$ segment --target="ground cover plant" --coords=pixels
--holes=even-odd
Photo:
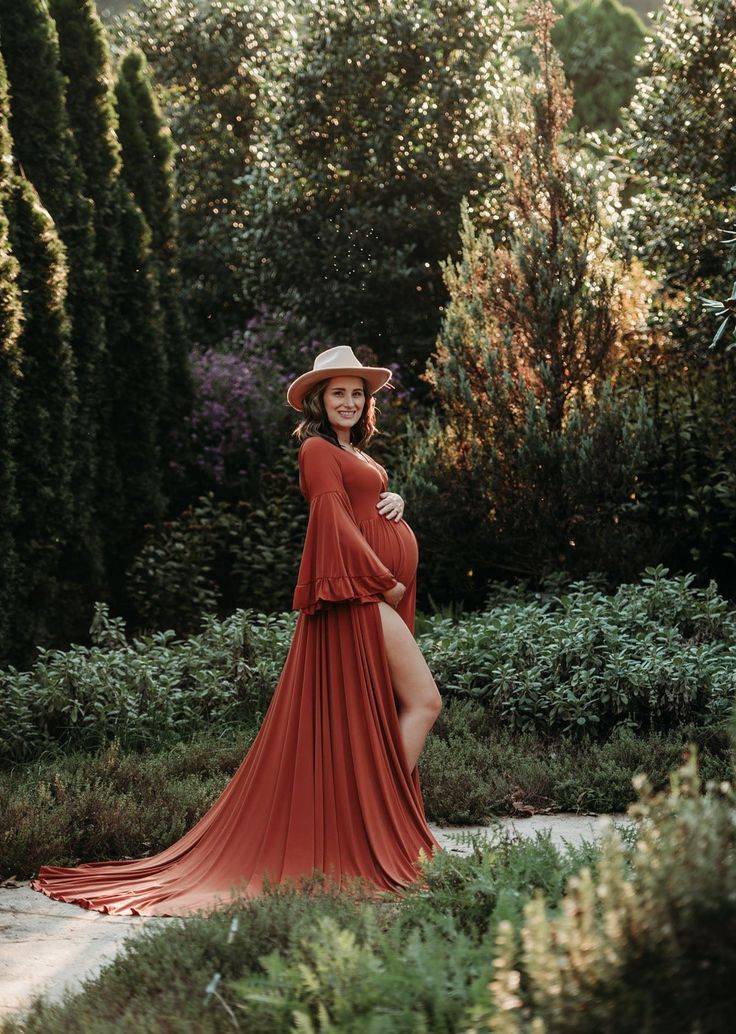
[[[544,593],[495,586],[484,611],[465,615],[418,615],[417,638],[440,687],[445,705],[420,758],[419,769],[427,818],[439,824],[486,824],[495,815],[562,811],[619,812],[633,800],[632,775],[645,770],[660,788],[689,741],[698,744],[704,778],[725,779],[730,765],[729,702],[734,693],[734,613],[713,588],[694,587],[691,576],[671,577],[660,568],[646,571],[641,582],[606,595],[592,583],[579,582]],[[240,610],[224,623],[209,617],[201,634],[182,641],[165,631],[128,642],[122,622],[98,608],[94,647],[42,653],[34,670],[0,674],[2,709],[9,719],[2,729],[0,875],[28,878],[41,866],[157,853],[184,834],[218,797],[244,758],[264,717],[293,632],[296,614],[263,615]]]
[[[472,986],[480,997],[489,978],[494,934],[500,918],[521,918],[520,907],[533,888],[543,888],[551,901],[559,898],[570,876],[586,862],[595,867],[595,851],[590,846],[559,852],[545,835],[527,844],[505,833],[488,839],[478,837],[468,858],[449,854],[435,860],[428,871],[428,892],[410,891],[405,901],[365,902],[359,891],[339,893],[317,877],[303,895],[275,886],[263,897],[208,916],[169,921],[164,930],[145,930],[116,961],[81,993],[58,1005],[35,1004],[25,1024],[9,1020],[0,1028],[4,1034],[37,1031],[96,1031],[203,1032],[231,1030],[280,1032],[291,1029],[290,1010],[307,991],[300,985],[299,962],[314,966],[315,958],[306,946],[311,940],[324,976],[324,965],[334,966],[330,1010],[350,1002],[357,1026],[349,1025],[346,1014],[307,1030],[366,1030],[366,1011],[377,1007],[377,1030],[458,1030]],[[242,981],[239,991],[229,985]]]
[[[692,724],[701,729],[719,729],[728,715],[736,677],[736,615],[712,583],[704,589],[693,584],[693,575],[670,576],[666,568],[647,568],[639,582],[620,586],[614,594],[605,594],[592,582],[573,582],[562,591],[537,594],[511,589],[492,594],[484,610],[460,616],[417,616],[417,639],[445,700],[466,697],[480,702],[497,725],[518,730],[606,737],[621,723],[643,734]],[[260,724],[281,671],[297,619],[296,612],[268,615],[240,609],[223,621],[206,615],[200,634],[179,641],[170,629],[127,640],[122,619],[110,618],[103,603],[98,605],[92,630],[93,646],[74,646],[68,651],[40,650],[38,662],[29,671],[0,671],[0,710],[6,718],[0,731],[0,763],[7,764],[70,750],[97,750],[116,739],[124,749],[156,749],[177,743],[207,728],[223,735],[245,725]]]
[[[465,834],[466,856],[444,851],[424,863],[424,877],[400,898],[365,899],[358,884],[340,893],[317,873],[300,894],[289,887],[267,887],[263,898],[233,904],[219,913],[169,921],[164,930],[147,930],[95,979],[57,1005],[36,998],[25,1018],[8,1018],[0,1028],[4,1034],[38,1034],[42,1032],[183,1031],[313,1032],[420,1031],[515,1034],[584,1034],[603,1029],[619,1034],[636,1029],[647,1034],[715,1034],[727,1029],[736,1000],[731,974],[736,941],[734,906],[736,871],[736,829],[732,781],[702,783],[694,744],[684,764],[671,771],[668,789],[655,794],[644,772],[635,779],[638,799],[628,810],[636,825],[629,828],[609,826],[601,843],[557,850],[546,833],[524,842],[509,833]]]
[[[164,849],[190,829],[224,789],[247,753],[257,730],[250,725],[223,735],[206,731],[176,746],[140,752],[123,750],[116,742],[101,751],[43,758],[0,771],[0,878],[30,879],[42,864],[73,865],[83,861],[147,856]],[[666,785],[669,770],[678,763],[694,729],[640,736],[625,727],[602,743],[561,736],[546,738],[534,732],[518,733],[489,724],[481,705],[466,701],[449,701],[430,735],[418,763],[427,820],[440,825],[486,825],[499,815],[519,816],[556,811],[600,812],[623,811],[635,796],[630,779],[637,771],[647,771],[655,787]],[[725,779],[729,770],[729,746],[726,731],[700,733],[702,771],[708,778]]]

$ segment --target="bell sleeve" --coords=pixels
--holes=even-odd
[[[321,439],[312,437],[305,440],[299,450],[300,488],[309,503],[309,516],[292,607],[310,615],[330,604],[349,601],[361,603],[376,602],[383,599],[383,592],[397,584],[397,579],[378,557],[360,531],[344,484],[336,447]]]

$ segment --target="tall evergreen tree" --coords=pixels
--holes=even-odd
[[[14,527],[17,519],[16,474],[14,451],[16,440],[16,407],[19,381],[22,366],[19,339],[23,320],[17,279],[19,272],[18,262],[10,250],[7,218],[4,210],[11,179],[11,139],[7,123],[8,101],[7,78],[4,65],[0,56],[0,658],[6,658],[10,649],[11,619],[16,583],[16,559],[14,539]]]
[[[108,562],[117,604],[123,606],[124,571],[137,546],[145,523],[162,516],[166,505],[162,490],[162,463],[159,442],[159,409],[166,390],[166,362],[161,315],[150,248],[152,233],[121,176],[121,152],[108,45],[93,0],[51,0],[50,7],[59,35],[61,69],[67,80],[67,105],[87,194],[94,200],[98,257],[106,264],[102,298],[106,310],[110,376],[108,382],[109,409],[106,430],[112,449],[111,475],[100,503],[107,530]]]
[[[476,227],[464,201],[461,207],[462,260],[442,264],[450,299],[425,377],[433,387],[440,414],[413,443],[411,478],[428,501],[423,519],[433,530],[428,540],[450,542],[461,512],[465,530],[454,555],[429,547],[430,580],[443,591],[480,601],[487,578],[511,574],[539,579],[556,568],[582,574],[592,569],[616,573],[642,559],[642,551],[622,549],[622,535],[632,533],[622,519],[635,486],[637,467],[648,444],[646,418],[616,387],[625,329],[623,268],[610,247],[610,229],[617,207],[603,164],[599,166],[565,147],[565,129],[572,113],[572,99],[549,37],[555,16],[550,3],[534,3],[527,14],[534,25],[539,72],[511,83],[492,138],[505,178],[488,202],[492,230]],[[446,490],[438,495],[430,486],[438,480]]]
[[[14,651],[21,658],[32,659],[34,644],[60,645],[57,618],[74,586],[64,586],[59,569],[62,550],[72,531],[73,507],[71,492],[73,414],[78,403],[73,355],[69,340],[69,322],[66,310],[67,282],[66,255],[51,218],[30,182],[16,175],[6,202],[12,248],[20,264],[19,280],[25,317],[20,341],[23,357],[23,374],[19,389],[16,421],[18,434],[15,448],[18,514],[15,536],[19,574],[14,604]]]
[[[123,176],[145,216],[152,233],[152,251],[156,268],[158,295],[163,314],[168,379],[164,410],[161,415],[164,459],[176,458],[181,442],[180,434],[193,403],[193,387],[188,358],[189,342],[182,315],[182,286],[179,271],[175,188],[173,166],[174,145],[170,132],[163,122],[160,109],[152,87],[144,54],[139,50],[131,50],[121,62],[116,88],[120,140],[123,154]]]
[[[15,156],[23,174],[34,184],[66,247],[70,269],[68,307],[72,328],[71,343],[75,359],[79,399],[73,435],[74,466],[72,488],[75,509],[73,534],[64,551],[65,579],[80,585],[59,616],[60,623],[75,635],[87,631],[91,603],[106,594],[104,563],[97,507],[100,491],[99,445],[105,394],[106,359],[104,314],[99,299],[104,273],[96,257],[92,202],[85,196],[79,160],[66,109],[64,80],[59,65],[58,37],[45,0],[1,0],[0,5],[0,43],[10,82],[10,128]]]
[[[243,307],[239,282],[243,251],[234,233],[249,206],[234,188],[234,182],[250,161],[255,121],[271,111],[271,102],[259,103],[261,95],[269,92],[269,66],[283,59],[284,47],[294,23],[292,13],[301,0],[149,0],[139,0],[113,22],[115,49],[125,53],[132,44],[143,51],[158,85],[176,146],[180,259],[187,327],[194,340],[213,345],[242,325]]]

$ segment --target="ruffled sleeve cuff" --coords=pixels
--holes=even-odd
[[[390,576],[346,576],[324,577],[296,585],[291,609],[298,609],[309,615],[313,614],[331,604],[348,602],[359,603],[380,602],[383,598],[383,593],[397,584],[397,578]]]

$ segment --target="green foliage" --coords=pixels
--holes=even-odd
[[[42,1034],[46,1030],[108,1034],[122,1027],[164,1034],[175,1014],[178,1030],[206,1032],[245,1029],[256,1034],[294,1029],[317,1031],[420,1030],[546,1034],[641,1031],[645,1034],[718,1034],[727,1028],[734,1005],[732,984],[736,858],[733,787],[729,782],[709,783],[703,795],[694,747],[686,764],[671,774],[669,792],[654,794],[643,772],[635,781],[640,800],[629,809],[635,828],[619,832],[610,823],[601,846],[588,843],[560,853],[545,834],[527,842],[497,831],[460,837],[469,849],[462,857],[445,850],[424,863],[424,880],[408,888],[400,901],[363,899],[359,888],[340,894],[317,872],[300,894],[288,886],[266,887],[264,896],[139,935],[115,961],[76,995],[63,1003],[34,1002],[23,1022],[7,1021],[6,1033]]]
[[[235,232],[249,209],[249,198],[233,188],[234,182],[251,159],[254,126],[259,119],[269,118],[268,64],[278,61],[285,35],[291,28],[290,18],[280,16],[285,5],[241,0],[214,3],[197,0],[142,0],[112,23],[111,33],[119,58],[134,46],[143,53],[155,78],[163,110],[173,138],[179,219],[180,264],[184,305],[190,338],[213,344],[241,324],[243,309],[239,275],[243,257]],[[138,197],[143,197],[143,184],[137,182]]]
[[[62,755],[52,744],[35,760],[14,764],[0,772],[0,813],[5,821],[0,838],[0,877],[29,878],[41,864],[70,865],[86,859],[141,857],[173,844],[202,817],[235,774],[252,743],[265,706],[254,700],[245,725],[203,726],[167,746],[149,742],[139,751],[124,747],[115,739],[96,752],[66,749]],[[513,732],[491,721],[486,710],[477,702],[452,699],[446,703],[420,757],[420,775],[427,819],[434,823],[488,824],[495,815],[521,816],[552,811],[621,812],[633,801],[632,777],[645,770],[656,787],[667,785],[667,773],[678,764],[688,740],[701,740],[702,772],[712,779],[726,779],[729,771],[729,740],[726,730],[685,729],[641,736],[622,728],[601,743],[568,736]],[[467,915],[479,923],[485,914],[485,900],[467,888]],[[279,632],[259,630],[259,648]],[[448,886],[453,887],[456,871],[448,861]]]
[[[9,229],[5,208],[12,181],[10,173],[11,163],[11,142],[8,130],[8,85],[4,62],[0,54],[0,658],[7,654],[11,633],[10,618],[18,574],[13,529],[18,516],[18,502],[16,492],[16,463],[14,453],[18,433],[16,410],[22,363],[20,338],[23,322],[19,277],[19,263],[10,250]]]
[[[117,739],[95,754],[72,751],[56,758],[43,758],[29,764],[16,766],[0,776],[0,809],[5,820],[0,843],[0,872],[3,876],[30,877],[43,864],[73,865],[84,859],[139,857],[164,849],[187,832],[209,808],[238,768],[255,735],[254,726],[217,734],[208,732],[156,752],[139,753],[122,749]]]
[[[646,1034],[699,1031],[705,1034],[716,1034],[729,1028],[736,1000],[730,978],[736,958],[736,827],[733,821],[734,794],[731,782],[709,783],[703,795],[694,749],[687,763],[671,775],[671,792],[654,795],[644,774],[637,781],[641,801],[629,810],[641,823],[634,855],[625,851],[616,832],[610,829],[603,842],[597,876],[586,867],[572,879],[558,911],[551,915],[539,894],[525,905],[525,920],[521,932],[523,950],[519,964],[511,924],[500,926],[493,987],[495,1009],[505,1010],[504,1023],[488,1024],[492,1029],[510,1034],[527,1030],[544,1034],[575,1034],[603,1028],[611,1034],[627,1034],[634,1029]],[[514,994],[499,995],[504,987]]]
[[[180,634],[189,634],[197,627],[205,613],[213,613],[222,609],[223,587],[216,581],[216,574],[227,570],[229,553],[237,541],[242,524],[228,502],[216,501],[211,494],[202,497],[175,519],[147,526],[144,543],[127,571],[127,592],[134,606],[138,622],[147,629],[173,627]]]
[[[619,112],[630,100],[638,77],[643,70],[637,61],[637,55],[644,41],[646,29],[635,11],[616,0],[556,0],[555,8],[562,18],[552,28],[551,39],[564,64],[566,76],[572,81],[575,100],[574,124],[591,129],[613,130],[619,122]]]
[[[660,567],[645,570],[641,585],[623,585],[610,597],[584,582],[572,584],[567,591],[542,602],[510,603],[470,617],[455,625],[443,618],[433,623],[432,635],[421,647],[443,695],[460,694],[481,700],[498,722],[518,730],[580,731],[603,736],[619,721],[641,730],[665,729],[691,720],[720,722],[729,711],[733,694],[733,668],[736,651],[736,618],[712,582],[706,590],[694,588],[692,574],[667,579],[667,570]]]
[[[722,728],[733,694],[736,618],[714,588],[694,589],[691,575],[668,579],[666,569],[645,571],[643,586],[625,585],[608,597],[588,583],[574,583],[563,593],[541,600],[509,601],[456,622],[439,616],[428,621],[417,641],[446,700],[457,697],[480,702],[487,716],[484,731],[468,742],[459,734],[455,783],[469,782],[473,763],[488,775],[484,789],[476,787],[470,806],[480,812],[492,801],[512,792],[490,777],[485,743],[497,728],[597,739],[619,725],[646,732],[694,725],[702,730]],[[32,670],[0,672],[0,706],[8,719],[0,740],[0,761],[24,760],[58,747],[93,749],[117,737],[124,747],[156,746],[197,731],[208,722],[223,728],[265,712],[283,666],[297,619],[295,611],[273,616],[242,609],[223,622],[203,614],[201,634],[179,641],[172,630],[145,634],[127,643],[121,619],[108,619],[106,606],[98,604],[92,630],[94,647],[73,647],[69,652],[42,650]],[[613,772],[613,789],[603,780],[592,787],[591,799],[620,794],[621,783]],[[539,793],[551,796],[549,778],[538,786]],[[437,750],[433,756],[440,761],[448,753]],[[185,585],[187,565],[179,576]],[[456,789],[453,807],[460,806]],[[530,762],[531,774],[540,770]]]
[[[736,416],[732,402],[736,388],[736,357],[733,352],[722,354],[707,352],[684,363],[676,356],[670,361],[653,364],[641,378],[649,399],[657,437],[657,446],[641,467],[637,490],[638,519],[657,531],[659,542],[656,552],[672,568],[693,570],[700,580],[715,578],[722,592],[732,598],[736,586]]]
[[[163,515],[166,501],[162,491],[161,412],[166,406],[168,372],[158,286],[151,252],[152,232],[122,177],[122,158],[108,46],[93,0],[51,0],[51,10],[58,30],[60,67],[67,80],[67,105],[87,194],[94,200],[96,248],[104,272],[99,302],[105,313],[108,358],[104,431],[100,444],[104,458],[97,509],[104,522],[108,568],[114,600],[120,601],[122,573],[138,542],[143,523]]]
[[[656,786],[666,785],[668,772],[677,765],[688,740],[701,743],[702,769],[711,778],[725,778],[729,770],[729,743],[726,725],[706,726],[688,725],[669,732],[639,734],[623,723],[616,727],[607,738],[599,739],[529,729],[523,732],[499,722],[481,702],[464,698],[448,697],[426,743],[420,759],[420,774],[426,814],[433,822],[485,824],[493,814],[524,815],[557,811],[622,812],[633,799],[631,780],[636,771],[647,771]]]
[[[148,527],[145,541],[127,572],[127,590],[135,608],[136,619],[144,628],[173,627],[180,634],[187,634],[198,627],[205,613],[229,613],[235,606],[245,606],[266,612],[290,610],[308,516],[305,502],[283,464],[263,473],[257,501],[242,501],[235,510],[227,501],[216,500],[210,491],[175,519]]]
[[[144,1029],[152,1034],[163,1034],[175,1024],[177,1031],[192,1034],[233,1031],[233,1021],[221,1005],[221,994],[205,1007],[205,991],[214,967],[226,981],[260,969],[259,957],[279,947],[287,950],[294,937],[303,936],[319,916],[330,916],[342,927],[359,928],[363,913],[360,898],[322,888],[317,880],[318,896],[300,895],[277,888],[261,897],[206,916],[189,916],[186,921],[166,920],[143,928],[102,972],[71,1002],[36,1001],[24,1021],[6,1020],[1,1029],[6,1034],[22,1029],[28,1033],[54,1030],[55,1034],[90,1031],[101,1034]]]
[[[299,559],[306,531],[308,512],[304,499],[295,487],[293,475],[284,468],[293,466],[293,456],[289,456],[287,462],[263,473],[259,500],[255,503],[245,502],[242,507],[244,516],[243,531],[234,545],[232,573],[239,580],[235,590],[238,604],[269,610],[290,610],[298,571]]]
[[[63,755],[51,743],[36,760],[13,764],[0,774],[0,813],[5,819],[0,841],[0,876],[29,877],[42,864],[72,865],[84,859],[137,857],[166,848],[200,819],[234,775],[254,739],[263,710],[253,686],[254,704],[243,725],[203,726],[173,742],[165,729],[163,738],[170,746],[149,741],[136,751],[114,739],[95,752],[65,748]],[[575,737],[512,731],[494,722],[480,703],[450,698],[428,739],[418,763],[426,814],[430,822],[487,825],[495,815],[521,816],[552,811],[622,811],[633,801],[632,776],[645,770],[655,786],[666,786],[668,772],[677,765],[689,740],[701,742],[701,771],[710,778],[728,778],[728,730],[687,727],[674,732],[639,736],[622,726],[600,744]],[[463,930],[483,921],[488,898],[475,893],[468,882]],[[258,630],[259,649],[272,652],[285,633],[275,625]],[[456,884],[457,869],[447,864],[445,894]]]
[[[133,49],[126,55],[121,64],[115,90],[119,120],[118,132],[123,154],[122,176],[135,198],[151,231],[151,256],[155,274],[157,299],[162,311],[164,347],[166,355],[166,392],[158,407],[162,454],[170,482],[171,460],[179,458],[182,451],[182,429],[192,407],[193,388],[188,361],[189,333],[184,324],[181,299],[182,287],[179,271],[178,227],[176,215],[176,197],[173,170],[174,146],[169,128],[164,124],[143,53]]]
[[[71,345],[75,358],[79,404],[75,407],[72,448],[74,461],[71,486],[74,508],[72,534],[65,543],[62,561],[62,578],[75,588],[57,615],[58,634],[62,636],[80,625],[90,598],[100,598],[104,591],[104,565],[101,536],[94,508],[100,497],[99,457],[106,365],[104,317],[99,301],[105,276],[96,256],[92,201],[84,195],[83,176],[67,110],[64,78],[61,71],[58,36],[46,3],[41,0],[19,0],[14,4],[0,4],[0,41],[10,83],[12,148],[19,167],[34,185],[66,249],[69,268],[67,310],[71,320]]]
[[[635,176],[632,211],[622,231],[650,268],[662,273],[663,284],[659,297],[659,324],[693,351],[702,350],[704,335],[697,297],[703,294],[727,296],[733,278],[723,264],[719,229],[734,222],[736,196],[732,191],[736,161],[736,6],[729,0],[664,0],[653,19],[653,35],[642,52],[642,61],[651,71],[639,80],[615,147],[625,156],[630,176]]]
[[[348,344],[370,343],[384,359],[395,356],[411,368],[426,357],[437,332],[438,308],[446,298],[438,263],[457,250],[458,206],[463,197],[477,205],[481,191],[494,188],[497,165],[491,146],[491,110],[511,62],[499,42],[512,32],[503,0],[444,1],[429,5],[420,0],[390,0],[379,5],[356,5],[348,0],[320,0],[303,10],[290,49],[272,71],[270,118],[260,123],[253,144],[254,157],[236,183],[249,202],[237,240],[243,256],[243,293],[249,301],[276,302],[323,321]]]
[[[91,631],[94,646],[74,646],[67,652],[41,649],[38,661],[29,672],[18,672],[12,667],[0,674],[0,698],[6,721],[0,734],[0,762],[30,759],[49,749],[95,749],[116,738],[124,748],[170,743],[210,724],[226,731],[227,727],[264,715],[282,665],[284,646],[293,630],[295,614],[271,617],[243,610],[222,623],[211,617],[204,619],[201,635],[178,642],[170,629],[126,642],[122,619],[108,619],[106,605],[98,603]]]
[[[462,597],[474,603],[489,577],[520,575],[540,579],[559,567],[581,576],[592,569],[630,577],[644,564],[652,534],[628,517],[638,469],[654,443],[651,418],[642,395],[621,389],[617,368],[630,321],[624,268],[613,252],[610,231],[620,204],[605,165],[566,148],[563,136],[573,102],[548,36],[553,14],[549,6],[528,13],[540,25],[535,50],[541,69],[535,76],[517,76],[507,87],[491,143],[503,169],[504,180],[487,200],[481,221],[472,222],[467,204],[462,203],[462,259],[442,265],[450,296],[437,345],[425,372],[439,410],[421,430],[410,426],[403,458],[403,480],[428,554],[423,576],[439,598]],[[463,536],[458,536],[458,514],[463,514]]]
[[[714,349],[724,337],[726,331],[730,326],[731,332],[731,340],[723,347],[726,352],[732,351],[736,346],[736,282],[734,282],[729,295],[722,300],[709,299],[705,298],[701,299],[705,311],[709,312],[721,321],[715,332],[709,348]],[[732,247],[736,244],[736,229],[732,228],[724,228],[724,232],[728,235],[723,242]],[[729,271],[733,270],[734,264],[732,255],[730,256]],[[736,193],[736,186],[732,186],[731,191]]]
[[[70,490],[73,409],[78,402],[74,359],[70,345],[70,329],[66,305],[68,274],[66,255],[53,222],[30,182],[16,176],[6,202],[12,248],[21,265],[18,282],[23,297],[24,319],[20,344],[23,354],[23,374],[19,387],[16,416],[18,435],[14,451],[17,474],[18,517],[13,532],[20,573],[12,604],[14,648],[29,655],[35,643],[54,641],[56,616],[63,605],[65,587],[59,578],[59,565],[63,544],[71,537],[73,506]]]

